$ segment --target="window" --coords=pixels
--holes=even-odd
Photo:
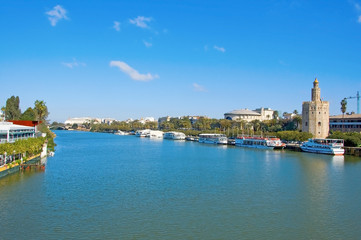
[[[321,126],[321,122],[318,122],[318,126],[320,127]]]
[[[307,122],[305,122],[305,126],[307,126]]]

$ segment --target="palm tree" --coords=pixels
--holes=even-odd
[[[47,117],[49,113],[48,112],[47,106],[46,106],[44,101],[40,100],[42,101],[37,100],[36,99],[35,104],[34,110],[38,119],[38,121],[45,120]]]
[[[344,115],[346,111],[347,107],[347,101],[345,97],[341,102],[341,111],[343,115],[343,119],[342,130],[343,133],[344,123]]]

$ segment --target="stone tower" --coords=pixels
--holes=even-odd
[[[313,83],[313,87],[311,93],[311,101],[307,102],[303,102],[302,107],[302,132],[308,132],[312,133],[314,138],[326,138],[329,133],[329,102],[321,100],[321,96],[319,84],[317,77]]]

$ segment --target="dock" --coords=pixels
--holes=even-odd
[[[286,144],[285,150],[286,149],[288,149],[289,150],[301,152],[302,151],[300,145],[301,144]]]

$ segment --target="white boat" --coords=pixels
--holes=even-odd
[[[124,132],[120,130],[119,130],[113,134],[118,135],[130,135],[126,132]]]
[[[140,130],[136,131],[136,134],[134,134],[138,137],[146,137],[149,133],[151,130],[150,129],[146,129],[144,130]]]
[[[197,140],[201,143],[221,144],[227,144],[227,137],[223,134],[214,134],[209,133],[205,134],[199,134],[199,140]]]
[[[180,132],[168,132],[164,133],[164,139],[180,140],[185,140],[186,136],[184,133]]]
[[[154,130],[150,130],[146,137],[153,138],[163,139],[163,132],[161,131]]]
[[[344,154],[344,150],[343,148],[344,144],[344,140],[342,139],[309,139],[308,141],[303,143],[301,146],[302,151],[307,152],[324,154],[337,155],[342,155]]]
[[[265,149],[283,149],[286,145],[282,143],[280,139],[275,137],[267,137],[249,136],[241,136],[236,138],[235,143],[236,146],[252,148]]]

